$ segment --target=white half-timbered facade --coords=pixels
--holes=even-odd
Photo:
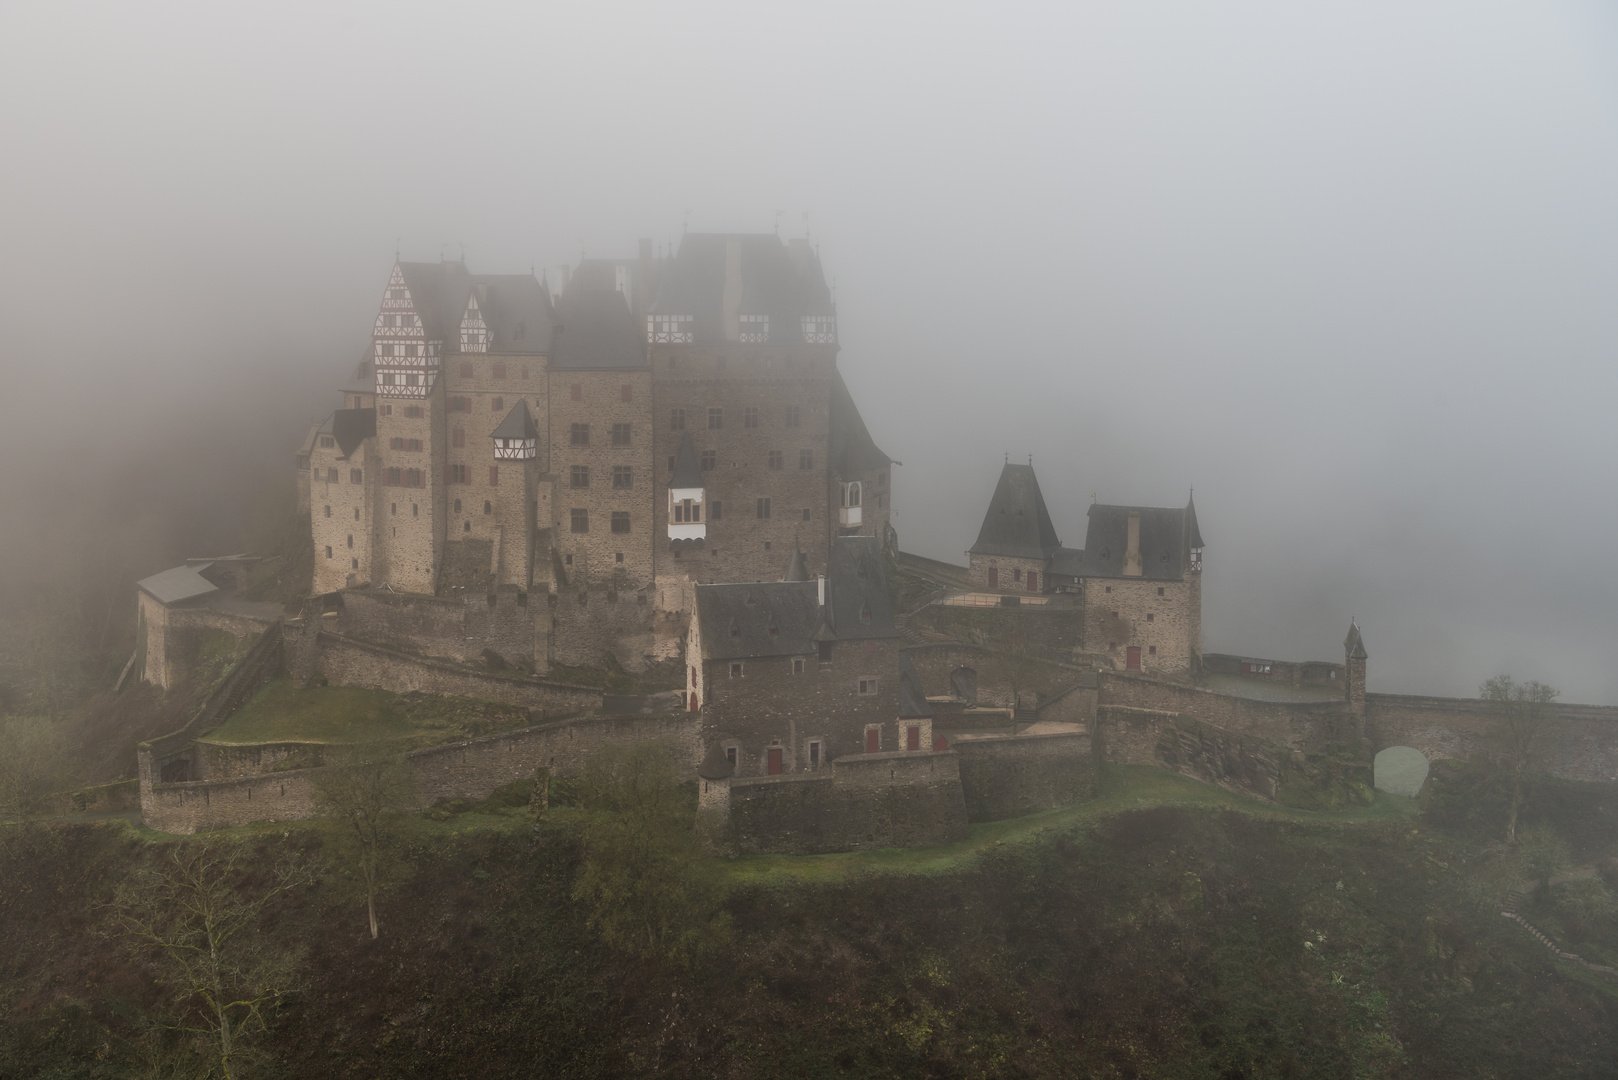
[[[442,342],[428,339],[424,322],[413,300],[401,267],[395,263],[373,331],[373,363],[377,396],[391,398],[426,398],[436,383]]]

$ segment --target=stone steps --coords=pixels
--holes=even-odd
[[[1526,920],[1515,910],[1517,905],[1532,889],[1532,885],[1526,885],[1513,891],[1508,898],[1506,909],[1501,911],[1502,916],[1513,921],[1524,928],[1556,956],[1593,972],[1618,977],[1618,969],[1586,960],[1575,953],[1563,950],[1544,932]],[[1595,876],[1594,867],[1561,874],[1552,879],[1553,884]]]

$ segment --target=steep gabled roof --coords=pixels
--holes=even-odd
[[[662,261],[656,269],[655,295],[646,309],[654,313],[693,316],[696,340],[702,342],[726,340],[726,302],[735,306],[732,314],[768,316],[770,343],[803,343],[801,316],[834,314],[831,296],[817,255],[805,240],[783,241],[775,234],[692,234],[685,235],[674,258]]]
[[[558,323],[553,333],[552,368],[558,370],[622,370],[645,369],[648,365],[645,337],[637,326],[624,295],[614,289],[574,288],[571,284],[558,309]]]
[[[704,480],[701,473],[699,460],[689,432],[683,434],[677,451],[674,471],[669,483],[669,488],[686,489],[704,488]]]
[[[374,408],[336,410],[331,417],[331,433],[335,438],[342,458],[348,458],[362,445],[364,440],[376,435],[376,413]]]
[[[1063,548],[1054,555],[1050,567],[1052,573],[1076,577],[1100,577],[1123,578],[1128,541],[1129,515],[1138,514],[1140,519],[1139,546],[1142,573],[1138,577],[1148,580],[1182,580],[1189,562],[1187,509],[1093,504],[1089,509],[1085,548],[1081,551]]]
[[[831,563],[825,584],[826,602],[823,610],[819,602],[819,581],[702,585],[696,586],[696,612],[705,659],[743,659],[753,657],[802,655],[814,652],[818,641],[865,640],[898,636],[876,539],[871,537],[839,537],[833,541]]]
[[[892,459],[876,446],[840,373],[836,372],[832,380],[829,405],[829,437],[828,445],[829,463],[834,475],[848,478],[870,469],[883,467],[892,463]]]
[[[492,433],[490,437],[494,439],[519,440],[530,440],[537,439],[538,431],[537,425],[532,416],[525,398],[519,398],[516,404]]]
[[[555,316],[548,290],[530,273],[507,275],[478,275],[470,278],[478,299],[478,308],[490,333],[489,352],[500,354],[549,354]],[[458,335],[451,352],[460,348]],[[462,313],[467,302],[462,298]]]
[[[410,295],[412,306],[422,321],[426,340],[443,342],[445,351],[452,352],[459,350],[461,318],[473,283],[463,263],[446,261],[435,263],[401,261],[398,266]]]
[[[1050,558],[1060,546],[1032,466],[1008,463],[1004,466],[975,544],[970,553],[1042,560]]]

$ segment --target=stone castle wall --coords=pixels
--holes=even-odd
[[[1084,585],[1085,649],[1106,655],[1117,669],[1127,668],[1129,646],[1140,647],[1141,672],[1184,675],[1193,670],[1193,656],[1200,651],[1200,575],[1188,574],[1185,581],[1157,581],[1141,578],[1087,578]]]
[[[1304,753],[1318,752],[1330,745],[1353,742],[1357,734],[1357,723],[1341,702],[1301,703],[1259,701],[1218,693],[1189,685],[1114,672],[1100,673],[1098,707],[1118,706],[1180,714],[1238,736],[1251,737]]]
[[[652,392],[650,370],[551,370],[550,424],[552,433],[551,470],[555,477],[552,534],[568,585],[609,586],[632,592],[653,584],[654,503],[661,492],[654,480]],[[612,445],[613,425],[628,424],[630,441],[625,445]],[[612,514],[627,515],[627,532],[612,532]],[[628,487],[615,486],[614,469],[628,469]],[[584,510],[583,531],[575,531],[573,510]]]
[[[1016,817],[1090,800],[1096,793],[1096,770],[1089,730],[1079,732],[958,740],[951,745],[959,759],[959,769],[968,820],[976,822]]]
[[[537,609],[540,616],[551,620],[550,661],[573,666],[599,667],[608,653],[630,672],[644,671],[652,662],[678,656],[678,639],[671,652],[665,635],[657,633],[660,623],[678,627],[683,620],[658,615],[654,602],[655,590],[650,586],[637,590],[617,590],[609,586],[570,585],[559,588],[546,606]]]
[[[1157,766],[1209,783],[1240,790],[1272,801],[1278,796],[1293,751],[1258,736],[1225,729],[1172,711],[1105,704],[1098,708],[1095,743],[1098,758],[1109,763]]]
[[[418,801],[423,807],[451,798],[479,800],[510,783],[533,778],[538,768],[547,767],[553,776],[572,776],[581,772],[589,755],[606,746],[665,740],[683,769],[693,771],[702,751],[694,719],[677,715],[670,717],[592,717],[558,722],[415,751],[406,756],[416,775]],[[154,783],[148,752],[142,750],[141,805],[144,823],[160,831],[184,834],[257,822],[307,819],[314,815],[316,768],[272,771],[292,756],[292,743],[265,747],[257,766],[272,770],[251,776],[247,748],[209,748],[210,759],[231,777],[169,784]]]
[[[1373,751],[1396,745],[1414,746],[1430,759],[1449,758],[1477,761],[1500,753],[1499,717],[1480,700],[1377,694],[1366,694],[1365,733]],[[1539,768],[1561,779],[1597,782],[1618,782],[1618,708],[1580,705],[1556,705],[1542,735]]]
[[[945,752],[855,754],[834,761],[816,773],[742,778],[730,782],[729,816],[725,834],[727,846],[738,852],[806,854],[943,843],[966,837],[967,821],[957,754]]]

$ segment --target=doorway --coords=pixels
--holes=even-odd
[[[1126,654],[1126,668],[1129,670],[1141,670],[1141,648],[1137,646],[1128,646]]]

